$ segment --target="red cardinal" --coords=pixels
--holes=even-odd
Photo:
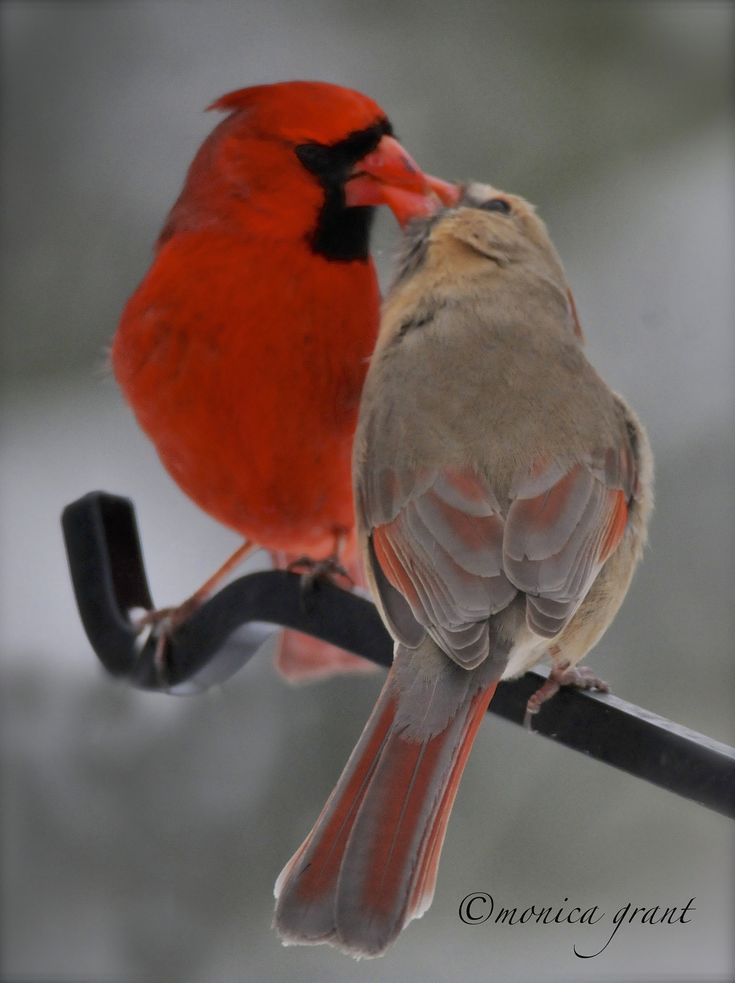
[[[202,509],[246,538],[237,560],[257,545],[291,558],[338,556],[347,567],[354,570],[353,510],[350,474],[351,446],[361,389],[378,327],[380,300],[376,272],[367,250],[374,206],[387,203],[401,223],[432,210],[438,192],[446,202],[454,196],[450,186],[424,175],[392,135],[392,127],[379,105],[359,93],[327,83],[295,81],[242,89],[218,99],[211,107],[228,114],[203,143],[189,170],[184,187],[158,239],[153,265],[125,308],[112,348],[112,365],[121,388],[174,480]],[[193,597],[198,600],[217,576]]]
[[[610,390],[587,361],[565,274],[544,225],[525,200],[484,185],[471,185],[460,207],[412,227],[398,279],[386,302],[378,342],[365,385],[355,441],[354,474],[360,540],[379,609],[396,643],[393,667],[358,744],[314,828],[278,879],[275,924],[286,942],[328,942],[358,956],[380,955],[408,922],[430,906],[447,822],[472,743],[500,678],[518,675],[547,655],[554,664],[550,682],[528,702],[532,713],[558,684],[599,685],[589,673],[574,668],[606,630],[622,602],[643,548],[652,500],[652,463],[646,435],[629,406]]]

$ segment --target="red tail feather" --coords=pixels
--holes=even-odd
[[[398,673],[394,664],[371,717],[335,789],[311,833],[283,871],[276,886],[276,926],[286,943],[330,942],[357,956],[380,955],[412,918],[420,916],[430,905],[448,819],[467,758],[495,686],[481,669],[470,673],[448,662],[441,687],[426,687],[407,652]],[[406,721],[424,720],[417,728]]]
[[[371,674],[377,670],[375,664],[366,659],[310,636],[291,630],[284,630],[281,634],[275,656],[275,664],[278,671],[285,679],[292,683],[309,683],[332,677],[336,674],[351,673]]]
[[[440,857],[448,822],[463,772],[476,736],[493,695],[497,684],[493,684],[485,690],[481,690],[473,700],[468,718],[468,727],[455,759],[431,835],[427,844],[425,856],[421,864],[422,874],[418,880],[410,902],[408,920],[421,917],[430,906],[433,899]]]

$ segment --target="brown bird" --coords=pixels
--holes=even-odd
[[[369,580],[385,622],[395,640],[395,661],[361,738],[313,830],[281,874],[277,886],[276,927],[287,943],[330,943],[356,956],[380,955],[408,922],[430,907],[448,818],[471,745],[499,680],[519,675],[547,656],[553,663],[551,684],[530,701],[531,712],[560,684],[596,685],[599,681],[575,666],[599,640],[620,607],[643,549],[652,501],[652,458],[645,432],[627,404],[605,384],[584,356],[582,335],[563,268],[544,225],[526,200],[483,185],[470,185],[459,206],[413,226],[384,310],[379,338],[364,388],[354,451],[353,472],[359,534]]]

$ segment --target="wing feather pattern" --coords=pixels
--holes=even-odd
[[[503,568],[510,581],[526,595],[527,619],[530,628],[541,636],[552,638],[560,633],[579,607],[607,558],[617,546],[626,528],[628,513],[627,501],[633,484],[632,458],[626,445],[617,453],[607,451],[592,456],[588,463],[577,462],[560,476],[558,467],[539,465],[519,483],[506,517],[503,551]]]
[[[397,506],[385,489],[411,486],[404,474],[398,480],[393,473],[382,473],[383,481],[374,483],[364,499],[369,513],[371,499],[379,503],[376,512],[391,519],[371,526],[369,560],[383,608],[398,639],[407,646],[419,644],[418,634],[410,631],[405,611],[394,595],[400,593],[413,618],[457,664],[468,669],[478,666],[489,653],[488,619],[509,604],[518,592],[502,570],[503,527],[504,521],[492,490],[481,478],[470,471],[449,469],[421,475],[417,491]]]
[[[559,634],[576,612],[609,555],[615,550],[627,526],[628,504],[635,481],[635,464],[626,439],[619,448],[594,452],[587,461],[568,464],[540,460],[511,488],[511,501],[504,515],[489,482],[470,469],[423,470],[413,475],[410,470],[370,472],[369,485],[358,492],[369,534],[368,561],[383,608],[396,639],[415,649],[427,632],[458,665],[470,669],[480,664],[489,652],[488,620],[509,605],[519,592],[525,594],[527,623],[538,636],[552,638]]]

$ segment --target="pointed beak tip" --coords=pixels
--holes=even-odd
[[[445,181],[430,175],[426,175],[426,180],[430,189],[444,206],[453,207],[457,205],[461,196],[461,189],[459,185]]]

